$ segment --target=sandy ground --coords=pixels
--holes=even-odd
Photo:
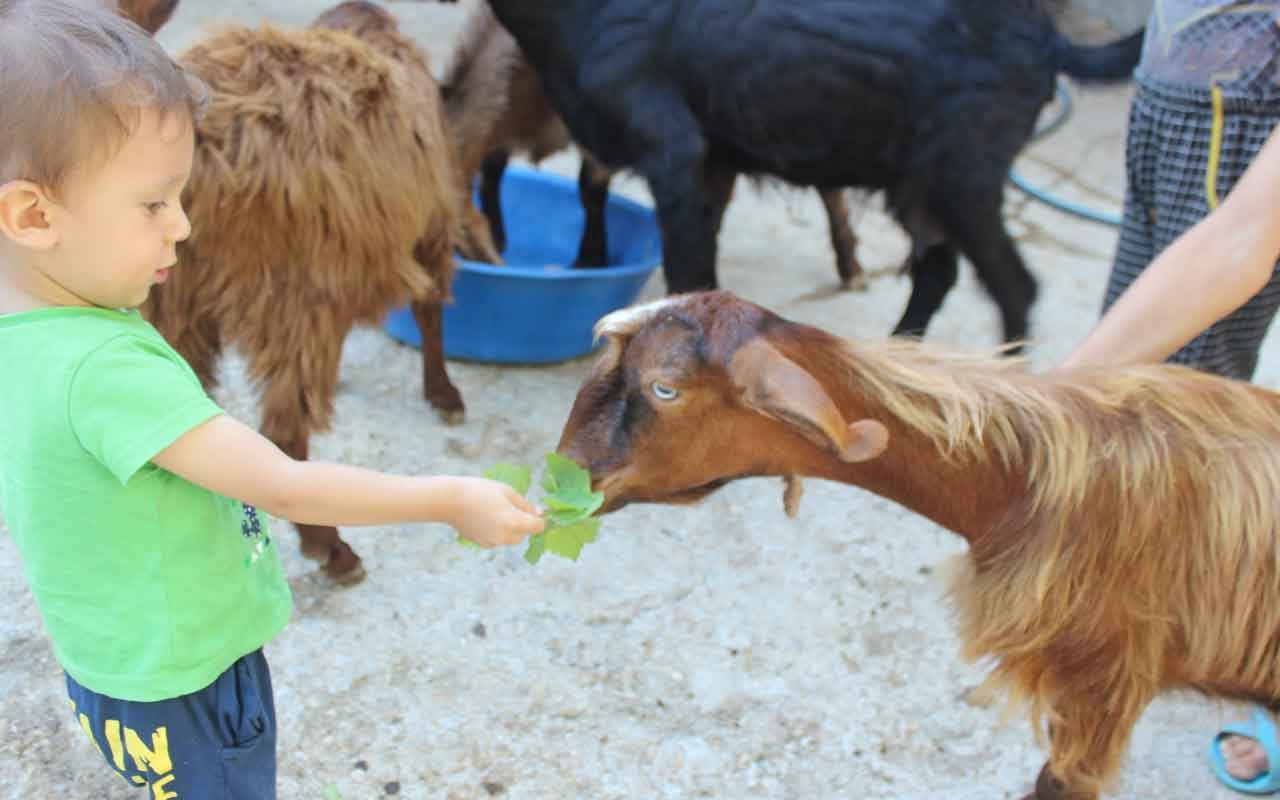
[[[282,798],[605,798],[947,798],[959,800],[1019,797],[1044,759],[1025,721],[965,701],[984,670],[960,664],[949,612],[935,576],[940,561],[963,550],[959,539],[883,499],[846,487],[810,481],[798,520],[783,516],[779,481],[737,483],[693,509],[632,507],[606,520],[601,539],[576,564],[552,558],[530,568],[516,549],[483,553],[458,547],[442,525],[348,529],[347,536],[364,558],[370,578],[353,589],[335,589],[295,549],[296,536],[277,522],[297,609],[291,624],[268,648],[278,693]],[[314,441],[314,456],[404,472],[478,473],[499,460],[536,463],[553,445],[589,360],[536,369],[453,363],[451,370],[469,405],[469,421],[457,428],[444,427],[421,401],[417,354],[374,329],[353,334],[345,352],[335,428]],[[903,277],[879,276],[866,294],[838,294],[821,209],[811,192],[742,189],[730,209],[721,238],[722,285],[785,314],[852,337],[881,338],[898,318],[909,288]],[[9,798],[140,797],[107,771],[68,714],[61,680],[8,536],[0,537],[0,697],[0,784]],[[1008,215],[1043,290],[1034,318],[1033,363],[1044,369],[1063,357],[1096,318],[1116,230],[1064,215],[1009,189]],[[1216,726],[1245,710],[1190,696],[1165,696],[1154,703],[1139,726],[1116,797],[1197,800],[1234,796],[1214,784],[1203,751]],[[1077,91],[1076,113],[1063,129],[1029,149],[1019,169],[1079,201],[1115,211],[1122,191],[1122,144],[1129,89]],[[161,40],[176,51],[195,40],[211,19],[305,24],[325,5],[320,1],[186,0]],[[996,314],[967,267],[928,338],[964,348],[996,343]],[[466,7],[396,3],[395,10],[442,64]],[[873,202],[859,220],[861,258],[874,271],[900,264],[907,243]],[[232,358],[217,398],[242,419],[257,420],[254,394]],[[1275,387],[1278,362],[1269,344],[1257,379]],[[545,168],[573,175],[576,159],[566,154]],[[644,200],[644,188],[630,179],[618,190]],[[656,277],[645,296],[662,291]]]

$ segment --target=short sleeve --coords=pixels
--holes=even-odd
[[[85,450],[124,484],[148,461],[191,429],[223,412],[208,396],[190,368],[164,343],[126,334],[112,339],[86,355],[73,375],[69,389],[68,414],[72,431]]]

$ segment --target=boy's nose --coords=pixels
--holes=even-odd
[[[173,238],[175,242],[181,242],[188,238],[192,230],[190,221],[184,209],[180,208]]]

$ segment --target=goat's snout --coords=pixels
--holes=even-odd
[[[611,512],[621,507],[617,493],[619,485],[619,470],[610,468],[597,452],[594,458],[588,443],[583,441],[582,437],[566,438],[557,447],[557,454],[570,459],[588,471],[591,479],[591,490],[604,492],[604,501],[597,515]]]

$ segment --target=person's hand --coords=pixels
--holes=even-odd
[[[456,477],[449,488],[451,513],[444,521],[456,529],[460,535],[485,548],[516,544],[530,535],[542,532],[546,524],[538,514],[538,510],[531,502],[503,483],[483,478]]]

